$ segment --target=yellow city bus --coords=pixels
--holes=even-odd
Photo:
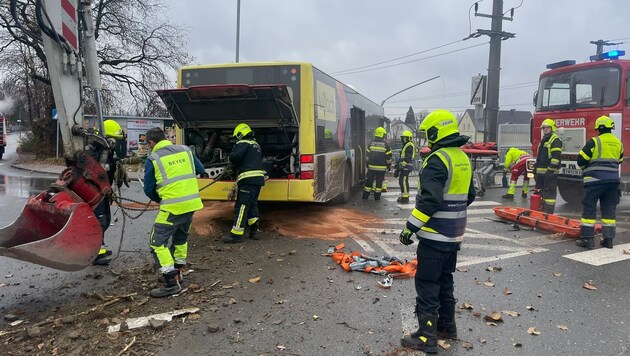
[[[216,177],[227,166],[227,158],[236,140],[231,136],[235,127],[242,122],[249,124],[263,152],[263,165],[268,177],[260,195],[260,201],[325,202],[332,200],[347,201],[353,188],[365,179],[365,148],[375,127],[381,126],[386,119],[382,107],[308,63],[300,62],[263,62],[259,63],[236,63],[212,65],[186,66],[179,69],[177,89],[157,90],[177,124],[177,143],[191,146],[211,177]],[[222,180],[200,192],[203,200],[227,200],[234,181]],[[208,179],[199,179],[200,188],[207,185]]]

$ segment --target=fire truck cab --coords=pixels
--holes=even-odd
[[[596,119],[604,114],[615,121],[614,133],[626,147],[630,147],[630,60],[618,59],[626,53],[620,49],[591,56],[591,62],[577,64],[573,61],[563,61],[547,65],[548,70],[541,74],[538,89],[534,96],[535,111],[531,124],[531,133],[532,151],[536,156],[541,137],[541,122],[548,118],[555,120],[558,136],[563,140],[562,164],[558,178],[558,189],[562,198],[570,204],[580,204],[583,194],[582,172],[576,163],[579,152],[587,141],[598,134],[594,126]],[[622,190],[628,191],[627,184],[630,180],[630,163],[626,158],[621,168]]]

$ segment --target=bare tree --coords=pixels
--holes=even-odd
[[[170,85],[168,73],[174,73],[176,68],[192,60],[183,50],[187,36],[185,29],[169,22],[165,0],[96,0],[93,5],[93,12],[98,53],[104,89],[105,109],[108,113],[127,114],[143,114],[161,111],[154,90]],[[35,0],[4,0],[0,6],[0,72],[11,74],[0,77],[2,87],[22,105],[29,105],[29,110],[52,107],[52,96],[48,94],[44,102],[34,101],[35,83],[50,84],[46,67],[46,58],[43,46],[37,37],[41,35],[35,21],[33,11]],[[30,117],[42,117],[43,113],[31,113]],[[92,103],[86,103],[86,110],[90,111],[93,107]],[[12,6],[18,22],[14,21],[11,11]]]

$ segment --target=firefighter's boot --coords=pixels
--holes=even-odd
[[[437,316],[435,315],[418,313],[417,316],[419,324],[419,328],[417,331],[405,336],[401,340],[401,346],[422,351],[429,354],[434,354],[438,352],[437,337]]]
[[[503,200],[504,199],[508,199],[510,200],[514,199],[514,195],[512,194],[508,194],[510,193],[502,195]]]
[[[154,289],[149,292],[151,297],[159,298],[168,296],[173,295],[179,293],[182,289],[179,280],[179,270],[173,270],[163,275],[165,282],[161,287]]]
[[[613,239],[615,236],[616,231],[616,227],[614,226],[603,226],[602,229],[602,235],[603,239],[600,241],[600,245],[603,247],[611,249],[613,248]]]
[[[94,265],[100,265],[104,266],[109,265],[112,259],[112,251],[107,249],[103,246],[99,251],[98,255],[92,263]]]
[[[576,245],[577,246],[585,248],[590,249],[594,248],[594,241],[593,237],[589,237],[591,238],[581,238],[575,241]]]
[[[230,233],[222,237],[222,241],[225,243],[239,243],[243,241],[242,237],[234,234]]]
[[[543,200],[542,206],[542,210],[544,213],[553,214],[555,209],[555,202],[551,203],[547,202],[544,198]]]
[[[405,204],[409,203],[409,197],[399,197],[397,200],[398,203]]]
[[[179,275],[179,279],[180,285],[184,284],[184,273],[186,269],[186,264],[180,264],[174,263],[174,268],[178,271]],[[161,274],[157,279],[159,283],[165,283],[165,281],[164,274]]]
[[[437,323],[437,333],[440,338],[457,339],[457,329],[455,319],[455,309],[456,301],[455,299],[444,302],[441,301],[440,306],[438,313],[439,313]]]
[[[364,189],[362,197],[363,200],[367,200],[370,194],[370,192],[369,191],[365,191]]]
[[[376,191],[374,194],[374,199],[377,201],[379,201],[381,197],[381,193],[379,192],[377,193]]]
[[[516,181],[510,181],[510,183],[507,193],[501,197],[504,199],[513,199],[516,189]]]
[[[248,237],[251,239],[255,240],[259,240],[260,236],[259,235],[259,223],[257,220],[256,222],[249,226],[249,233]]]

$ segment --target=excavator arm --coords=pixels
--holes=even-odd
[[[0,230],[0,255],[67,271],[78,270],[90,265],[100,249],[103,232],[93,210],[112,191],[105,168],[114,169],[116,167],[106,167],[107,158],[114,145],[104,137],[101,98],[101,85],[91,9],[92,0],[36,0],[34,11],[41,34],[31,33],[26,26],[22,25],[16,14],[17,0],[10,0],[13,18],[17,25],[35,40],[42,41],[44,49],[57,112],[67,167],[47,191],[29,198],[20,217],[10,225]],[[87,86],[94,95],[98,133],[83,128],[84,102],[84,90]]]

